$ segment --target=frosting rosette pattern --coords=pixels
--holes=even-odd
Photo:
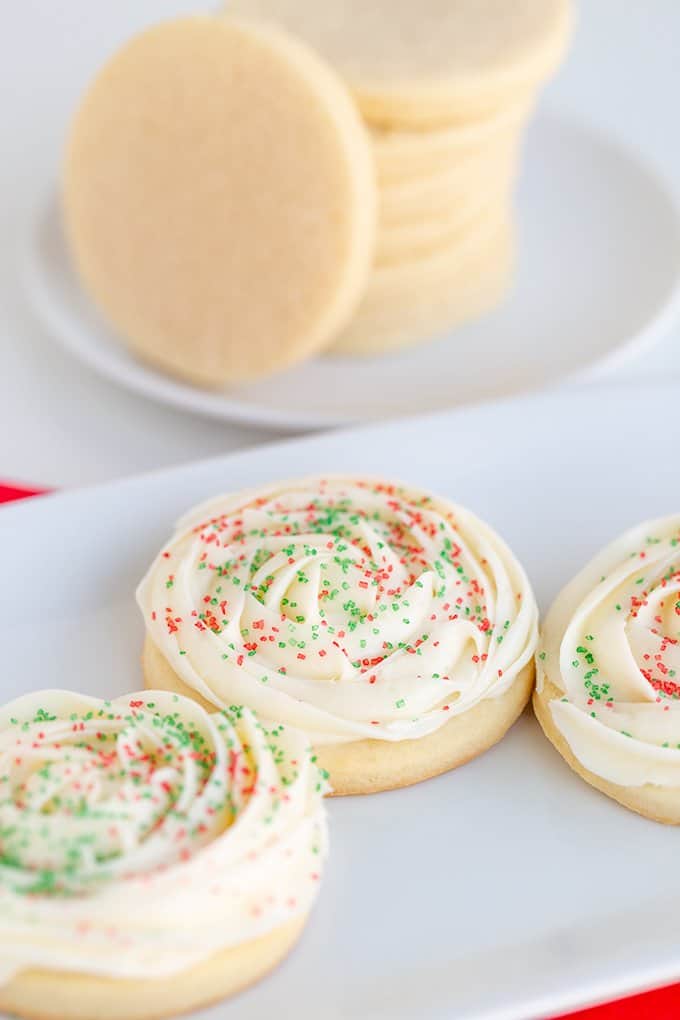
[[[549,704],[552,720],[578,760],[587,770],[612,783],[631,788],[649,784],[665,787],[680,786],[680,514],[635,526],[603,550],[559,595],[545,621],[538,661],[538,694],[555,693]]]
[[[193,701],[167,692],[145,692],[108,702],[62,691],[47,691],[22,697],[0,710],[0,984],[27,968],[124,978],[161,977],[181,972],[227,948],[268,933],[308,910],[315,896],[326,847],[323,779],[309,756],[306,737],[281,728],[267,732],[247,708],[209,714]]]
[[[373,479],[333,477],[309,478],[215,499],[186,516],[139,586],[138,597],[150,639],[183,683],[213,704],[248,703],[265,719],[278,719],[307,731],[314,746],[370,739],[394,741],[425,736],[484,699],[502,695],[534,655],[537,637],[537,608],[527,578],[508,548],[492,530],[466,510],[425,492]]]

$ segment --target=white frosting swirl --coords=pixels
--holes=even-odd
[[[590,771],[615,784],[638,787],[648,783],[666,787],[680,786],[680,515],[644,523],[625,533],[602,551],[559,595],[545,620],[538,662],[538,690],[542,690],[546,678],[565,694],[549,703],[553,721],[579,761]]]
[[[0,709],[0,984],[24,969],[36,968],[123,978],[161,977],[180,972],[224,949],[268,933],[308,910],[315,896],[326,847],[323,780],[311,760],[305,737],[282,727],[267,733],[247,708],[210,715],[191,700],[165,692],[146,692],[107,702],[63,691],[47,691],[25,696]]]
[[[424,736],[483,699],[503,694],[533,655],[537,637],[537,608],[525,573],[497,535],[469,512],[424,492],[372,479],[331,477],[303,479],[215,499],[189,514],[152,565],[137,594],[150,637],[183,682],[217,706],[246,702],[265,719],[278,719],[307,731],[314,745],[371,738],[392,741]]]

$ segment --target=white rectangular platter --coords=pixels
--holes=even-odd
[[[569,771],[527,713],[498,747],[461,769],[407,790],[330,802],[331,853],[317,906],[300,946],[276,973],[237,999],[199,1014],[214,1020],[261,1020],[266,1017],[482,1020],[547,1017],[589,1002],[680,977],[680,904],[679,832],[636,817],[592,790]],[[680,473],[677,468],[680,387],[583,389],[289,442],[94,488],[39,499],[0,510],[0,637],[3,654],[0,701],[45,686],[70,687],[103,696],[141,687],[140,653],[143,628],[133,597],[134,587],[179,515],[197,501],[221,492],[307,472],[377,472],[427,486],[470,507],[500,531],[526,567],[543,609],[559,588],[604,542],[639,520],[680,510]]]

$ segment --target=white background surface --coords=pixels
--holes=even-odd
[[[267,437],[262,432],[193,418],[150,404],[102,381],[58,350],[35,320],[18,281],[18,261],[35,209],[56,176],[66,124],[79,94],[104,57],[138,26],[170,13],[202,8],[193,0],[116,0],[116,4],[68,0],[58,4],[24,0],[7,7],[0,36],[0,231],[0,477],[62,486],[87,483],[253,444]],[[616,0],[588,0],[581,5],[579,27],[568,64],[548,92],[546,104],[576,113],[588,123],[602,126],[643,150],[646,158],[680,189],[680,141],[675,104],[680,85],[680,6],[673,0],[650,0],[643,4],[622,4]],[[617,370],[617,377],[660,378],[680,376],[680,329],[675,328],[645,360]]]
[[[329,802],[331,852],[317,905],[299,948],[276,973],[236,1000],[200,1014],[201,1020],[255,1020],[291,1016],[303,1020],[541,1020],[581,1004],[680,977],[678,831],[636,816],[589,787],[567,767],[528,712],[497,747],[460,769],[405,790]],[[680,503],[680,476],[676,470],[679,385],[583,391],[566,398],[543,396],[431,418],[315,438],[91,489],[18,503],[1,510],[0,549],[4,587],[13,596],[0,615],[3,668],[0,678],[0,702],[43,684],[48,660],[51,684],[108,696],[139,687],[143,623],[131,593],[180,512],[224,487],[246,487],[297,473],[343,471],[349,461],[357,471],[398,475],[408,469],[409,480],[464,502],[501,531],[526,569],[543,609],[568,577],[612,536],[645,518],[676,512]],[[442,436],[455,434],[466,457],[442,457]]]

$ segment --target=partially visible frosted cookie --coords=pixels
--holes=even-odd
[[[364,116],[373,123],[401,126],[431,127],[478,117],[492,111],[543,80],[559,65],[569,35],[570,11],[568,0],[437,0],[324,0],[229,0],[229,11],[273,19],[312,45],[344,76],[354,93]]]
[[[45,691],[24,696],[0,709],[0,1012],[49,1020],[147,1020],[191,1010],[235,992],[262,976],[284,957],[299,936],[317,892],[326,849],[325,782],[311,760],[305,737],[280,726],[266,732],[249,710],[235,707],[211,714],[191,700],[163,691],[148,691],[106,701],[64,691]]]
[[[537,659],[537,683],[533,707],[546,735],[575,772],[588,783],[630,809],[656,821],[680,825],[680,514],[645,522],[620,535],[575,576],[557,597],[543,624],[540,649]]]
[[[372,262],[376,216],[375,175],[366,133],[343,83],[311,50],[277,29],[221,16],[196,16],[165,22],[132,39],[113,56],[90,86],[75,117],[68,142],[63,175],[63,208],[67,235],[79,275],[97,305],[123,339],[138,356],[175,375],[211,388],[256,377],[285,367],[321,349],[351,315],[362,294]]]

